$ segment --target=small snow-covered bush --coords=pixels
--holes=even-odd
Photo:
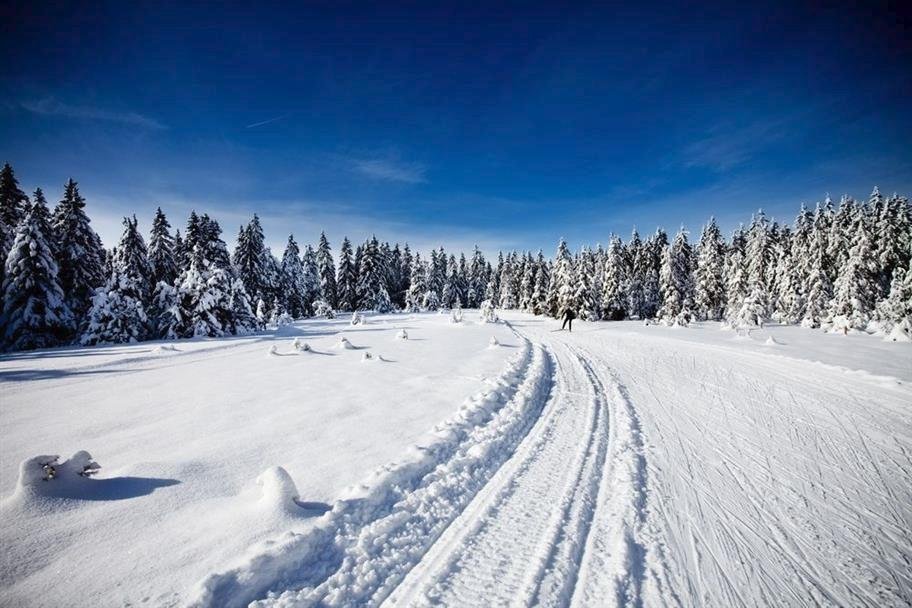
[[[362,357],[362,361],[370,361],[374,360],[372,354],[368,351],[369,352],[364,352]]]
[[[461,306],[457,303],[455,307],[451,310],[450,317],[450,321],[453,323],[461,323],[463,319],[463,312]]]
[[[346,349],[353,349],[354,347],[353,346],[348,339],[343,336],[343,338],[342,336],[337,344],[338,349],[339,348]]]
[[[331,306],[324,300],[320,299],[315,302],[314,307],[314,316],[320,318],[331,319],[335,319],[335,312]]]
[[[489,323],[495,323],[499,320],[493,303],[490,299],[486,299],[480,306],[480,317],[482,322]]]
[[[489,341],[489,346],[491,347],[495,347],[499,345],[500,344],[498,340],[495,336],[492,336]]]
[[[49,496],[63,496],[78,497],[80,481],[96,474],[100,468],[87,451],[82,450],[77,452],[69,459],[63,462],[59,462],[59,455],[41,455],[24,460],[20,465],[19,475],[16,491],[16,495]]]
[[[308,352],[312,350],[308,343],[301,341],[300,338],[295,338],[292,345],[294,349],[299,352]]]
[[[406,330],[402,329],[396,334],[396,338],[400,340],[408,340],[408,334]]]
[[[365,320],[363,316],[357,311],[353,311],[350,322],[351,326],[361,325],[365,324]]]
[[[277,346],[273,344],[268,350],[268,354],[271,355],[277,355]]]
[[[276,327],[282,327],[290,325],[295,321],[292,316],[286,312],[283,312],[277,316],[275,323]]]

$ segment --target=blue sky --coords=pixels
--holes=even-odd
[[[552,248],[561,235],[573,244],[606,242],[610,234],[684,225],[694,232],[712,214],[728,229],[759,207],[790,222],[799,204],[846,193],[865,199],[873,186],[912,195],[912,45],[900,29],[905,16],[885,9],[810,8],[794,3],[717,7],[674,4],[594,5],[459,3],[450,5],[323,2],[214,8],[197,3],[27,3],[5,3],[1,10],[8,32],[0,40],[5,65],[0,78],[0,160],[11,161],[25,189],[42,186],[53,202],[70,175],[80,182],[96,227],[109,246],[119,233],[119,216],[135,212],[145,224],[158,204],[180,225],[192,207],[220,219],[231,246],[239,224],[255,211],[262,216],[269,240],[278,248],[290,232],[311,243],[324,228],[337,248],[343,233],[360,240],[371,233],[424,248],[438,244],[456,248]]]

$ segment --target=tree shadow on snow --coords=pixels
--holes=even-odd
[[[110,369],[100,370],[82,370],[48,369],[25,369],[23,370],[0,371],[0,381],[17,382],[22,382],[36,380],[40,380],[57,379],[71,376],[86,375],[99,375],[125,373],[137,370],[114,370]]]

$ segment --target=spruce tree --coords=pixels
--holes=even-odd
[[[385,285],[384,269],[382,265],[382,256],[377,238],[374,236],[364,245],[358,280],[357,291],[361,310],[372,310],[383,313],[391,311],[391,301]]]
[[[352,247],[349,239],[345,237],[341,245],[337,279],[337,286],[338,308],[343,311],[350,312],[357,309],[357,278],[356,271],[352,254]]]
[[[35,200],[16,230],[15,237],[5,261],[5,274],[2,286],[2,313],[0,317],[0,327],[2,331],[2,346],[4,350],[20,350],[50,347],[65,343],[74,328],[74,318],[65,300],[61,285],[58,279],[58,269],[49,240],[51,228],[47,220],[48,212],[40,191],[36,191]]]
[[[316,303],[321,297],[321,287],[319,270],[316,253],[311,245],[307,243],[302,259],[303,279],[305,312],[306,316],[313,316]]]
[[[575,272],[573,261],[565,240],[561,238],[556,251],[547,299],[547,314],[558,319],[569,308],[574,307],[573,290],[573,284]]]
[[[411,312],[419,312],[422,308],[424,297],[427,291],[427,282],[426,269],[425,265],[421,259],[420,254],[416,253],[413,259],[410,271],[410,284],[406,299],[406,311]]]
[[[10,164],[6,163],[0,171],[0,222],[8,232],[7,238],[11,240],[16,231],[19,224],[26,216],[31,208],[26,194],[20,189],[18,181]]]
[[[170,233],[170,225],[160,206],[156,211],[151,230],[148,252],[148,257],[151,268],[151,280],[153,285],[163,282],[172,285],[178,273],[178,266],[175,251],[175,240]]]
[[[258,217],[255,213],[253,218],[239,233],[237,245],[234,252],[233,263],[248,295],[254,299],[266,296],[264,282],[267,262],[263,231]],[[188,243],[188,248],[192,250],[192,243]],[[189,242],[190,234],[185,237]]]
[[[750,296],[753,309],[760,312],[764,320],[769,316],[769,305],[770,295],[767,280],[767,271],[773,261],[773,252],[770,241],[770,233],[769,222],[761,208],[754,216],[748,232],[746,248],[747,292]]]
[[[662,269],[660,277],[660,288],[662,300],[662,305],[657,314],[659,319],[665,324],[674,325],[687,325],[692,320],[693,314],[692,251],[683,226],[677,234],[672,245],[665,248],[663,255]]]
[[[64,291],[68,307],[72,310],[79,322],[91,304],[90,300],[95,288],[105,283],[104,267],[105,253],[100,239],[90,225],[90,221],[85,212],[85,201],[79,192],[77,183],[71,179],[66,184],[63,198],[56,206],[53,217],[53,230],[56,235],[60,283]]]
[[[717,321],[721,320],[724,308],[725,294],[724,270],[725,264],[725,244],[714,218],[711,218],[709,222],[703,229],[698,247],[694,280],[695,298],[695,313],[698,319]]]
[[[146,339],[149,334],[149,323],[145,304],[150,295],[151,267],[148,262],[145,244],[138,230],[138,224],[134,215],[132,219],[124,217],[124,231],[117,247],[111,275],[103,286],[95,290],[85,327],[79,339],[82,345],[132,343]]]
[[[626,291],[629,273],[620,239],[614,236],[610,242],[605,259],[601,301],[602,317],[609,320],[621,320],[627,317],[628,311],[628,295]]]
[[[818,211],[815,215],[815,229],[812,234],[808,252],[807,277],[806,295],[804,305],[804,312],[801,323],[803,327],[819,328],[826,317],[832,293],[832,285],[829,278],[829,261],[827,255],[827,235],[825,218],[825,211],[818,207]]]
[[[827,323],[834,331],[865,330],[870,320],[874,306],[876,294],[876,286],[874,273],[875,267],[874,258],[868,231],[861,216],[857,214],[854,226],[854,243],[847,255],[836,282],[834,297],[830,307]]]
[[[572,302],[579,319],[589,321],[595,321],[599,319],[599,298],[594,284],[595,272],[595,260],[590,250],[585,247],[581,251],[577,260],[573,282]]]
[[[282,257],[282,298],[285,309],[292,318],[297,319],[304,317],[306,311],[304,270],[301,261],[299,248],[293,235],[289,235],[287,244]]]

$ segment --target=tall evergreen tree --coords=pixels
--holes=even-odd
[[[148,257],[151,268],[151,279],[153,286],[162,281],[172,285],[178,273],[178,267],[175,249],[175,240],[170,233],[170,225],[160,206],[156,211],[151,230],[148,253]]]
[[[349,239],[345,237],[341,245],[337,279],[337,286],[338,308],[343,311],[349,312],[357,309],[357,276],[352,253],[352,247]]]
[[[302,264],[304,280],[304,291],[305,313],[308,317],[314,314],[316,303],[321,297],[321,287],[319,270],[316,253],[311,245],[307,243],[302,259]]]
[[[721,320],[724,308],[725,292],[724,270],[725,266],[725,244],[714,218],[711,218],[709,222],[703,229],[698,247],[695,274],[695,314],[699,319],[716,321]]]
[[[406,310],[409,312],[416,312],[420,311],[423,304],[424,297],[427,292],[427,283],[426,268],[424,263],[421,259],[420,254],[416,253],[413,258],[410,273],[410,284],[406,299]]]
[[[136,342],[146,339],[149,334],[149,322],[145,305],[150,295],[152,270],[147,257],[146,247],[138,228],[138,224],[135,217],[123,219],[124,230],[114,256],[112,272],[105,284],[94,292],[85,327],[79,339],[82,345],[128,343]]]
[[[831,305],[827,322],[835,330],[865,330],[870,320],[874,307],[876,292],[876,285],[874,273],[875,268],[874,257],[868,232],[862,217],[857,214],[853,230],[854,242],[841,269],[835,285],[835,293]]]
[[[692,251],[687,239],[686,233],[682,226],[677,234],[672,245],[666,248],[663,253],[662,271],[660,277],[660,288],[662,299],[662,304],[657,316],[662,322],[672,325],[687,325],[693,318]]]
[[[105,282],[104,269],[105,252],[100,239],[90,225],[90,221],[85,212],[85,201],[79,192],[77,183],[71,179],[66,184],[63,198],[56,206],[53,217],[53,230],[56,235],[60,283],[64,291],[68,306],[79,322],[91,303],[90,299],[95,289]]]
[[[384,269],[382,263],[382,255],[377,238],[374,236],[364,245],[357,286],[357,290],[360,308],[366,310],[373,310],[377,312],[388,312],[391,308],[391,301],[385,285]]]
[[[602,317],[609,320],[621,320],[627,316],[628,296],[626,289],[629,274],[624,253],[620,239],[613,235],[605,259],[601,301],[602,311]]]
[[[0,221],[9,233],[8,239],[17,231],[18,224],[24,219],[30,210],[28,198],[24,192],[20,189],[18,181],[10,164],[6,163],[0,171]]]
[[[239,233],[237,245],[234,251],[233,263],[248,295],[254,300],[260,297],[265,297],[264,280],[267,262],[263,231],[258,216],[254,214],[253,218]],[[188,242],[188,249],[192,249],[192,243]],[[186,240],[190,241],[189,228]]]
[[[282,292],[283,299],[282,303],[285,309],[292,318],[298,319],[304,317],[307,309],[305,294],[305,276],[298,245],[293,235],[289,235],[282,259]]]
[[[0,327],[2,331],[2,347],[6,350],[19,350],[51,347],[65,342],[74,328],[73,316],[65,300],[61,285],[58,280],[58,269],[49,240],[51,229],[47,221],[48,211],[40,192],[36,192],[35,201],[18,226],[12,246],[5,260],[5,274],[2,286],[2,313],[0,317]]]

